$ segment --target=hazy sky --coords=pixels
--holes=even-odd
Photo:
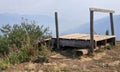
[[[120,11],[120,0],[0,0],[0,13],[5,13],[3,12],[11,13],[26,14],[38,14],[51,15],[54,11],[58,11],[59,12],[64,16],[64,15],[69,18],[70,17],[85,17],[89,15],[89,8],[92,7],[101,8],[112,9],[116,11],[116,13],[119,13]]]
[[[22,14],[43,15],[53,16],[55,11],[59,12],[59,18],[67,22],[64,22],[69,29],[76,26],[76,27],[81,24],[83,24],[87,22],[89,22],[89,9],[90,7],[101,8],[110,9],[115,10],[116,13],[114,14],[120,14],[120,0],[0,0],[0,13],[11,13]],[[95,13],[95,18],[98,19],[104,16],[107,16],[108,14]]]

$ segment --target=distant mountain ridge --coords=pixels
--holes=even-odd
[[[35,20],[36,24],[43,25],[45,26],[43,27],[49,27],[51,32],[52,32],[53,36],[55,36],[55,27],[54,23],[55,25],[54,21],[55,23],[54,18],[54,16],[40,15],[22,15],[16,14],[2,13],[4,14],[0,14],[0,28],[2,25],[9,24],[20,24],[22,22],[22,18],[27,19],[30,21],[31,21]],[[98,20],[94,21],[94,32],[100,34],[105,34],[105,31],[108,30],[109,30],[109,33],[111,33],[110,23],[110,19],[108,15],[107,17],[102,18]],[[79,24],[81,25],[77,27],[73,27],[72,29],[65,31],[60,31],[60,35],[62,35],[74,33],[88,33],[91,31],[89,30],[90,24],[88,23],[84,23],[86,24]],[[120,31],[119,33],[120,29],[120,15],[114,15],[114,26],[116,38],[118,40],[120,40]],[[65,26],[62,24],[58,25],[63,27],[62,28]],[[60,30],[62,30],[61,28]]]
[[[21,23],[22,19],[22,18],[27,19],[30,21],[31,21],[35,20],[37,23],[41,23],[42,24],[43,23],[44,24],[48,22],[49,23],[50,23],[54,20],[53,19],[51,16],[43,15],[22,15],[16,14],[2,13],[4,14],[0,14],[0,25],[6,24],[7,23],[12,24],[17,23]]]
[[[54,31],[54,27],[53,29],[54,25],[53,27],[54,19],[52,16],[42,15],[24,15],[16,14],[2,13],[4,14],[0,14],[0,27],[4,26],[2,25],[11,24],[9,25],[17,24],[21,24],[22,20],[22,17],[24,19],[28,19],[28,22],[35,21],[35,23],[39,25],[43,25],[45,27],[49,27],[51,32]]]
[[[111,29],[110,20],[109,16],[102,18],[98,20],[94,21],[94,32],[98,34],[105,34],[106,30],[109,30],[109,34],[111,34]],[[62,33],[64,35],[65,34],[78,33],[90,33],[90,23],[85,23],[87,24],[83,24],[76,28],[74,28],[70,30],[68,30]],[[117,41],[118,40],[120,40],[120,31],[119,33],[120,29],[120,15],[114,15],[114,29]]]

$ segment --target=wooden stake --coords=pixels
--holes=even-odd
[[[59,35],[58,22],[58,16],[56,11],[55,14],[55,21],[56,29],[56,33],[57,45],[58,50],[59,48]]]
[[[111,34],[114,35],[114,28],[113,19],[113,15],[114,14],[110,13],[110,17],[111,29]]]
[[[91,47],[90,48],[90,52],[93,53],[94,47],[94,31],[93,24],[93,20],[94,12],[92,11],[90,11],[90,43]]]

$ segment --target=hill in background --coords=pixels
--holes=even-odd
[[[15,24],[20,24],[22,22],[22,18],[27,19],[30,21],[34,21],[33,20],[37,23],[35,24],[44,25],[44,27],[49,27],[51,32],[52,32],[53,36],[55,36],[55,29],[54,20],[54,16],[40,15],[23,15],[15,14],[3,13],[5,14],[0,14],[0,27],[3,25],[8,24],[12,24],[10,25]],[[107,17],[105,17],[98,20],[94,21],[94,29],[95,33],[100,34],[105,34],[106,30],[109,30],[109,33],[111,33],[110,23],[110,19],[109,16]],[[73,33],[89,33],[89,29],[90,25],[89,23],[82,24],[80,23],[81,24],[77,27],[73,27],[72,29],[65,30],[64,32],[64,27],[66,29],[63,24],[66,22],[62,21],[62,23],[60,19],[61,24],[60,22],[59,24],[60,30],[60,35],[63,35]],[[115,33],[117,40],[120,40],[120,31],[119,33],[120,29],[120,15],[114,15],[114,23]],[[63,29],[61,29],[62,27]]]
[[[53,32],[54,28],[54,23],[53,25],[54,19],[52,16],[42,15],[22,15],[16,14],[2,13],[4,14],[0,14],[0,27],[6,24],[11,24],[9,25],[17,24],[21,24],[22,20],[23,19],[21,18],[26,19],[29,21],[27,22],[35,21],[36,24],[43,25],[45,27],[49,27],[51,32]]]
[[[111,30],[110,21],[109,15],[108,17],[105,17],[98,20],[94,21],[94,32],[98,34],[105,34],[106,30],[109,30],[109,34],[111,34]],[[76,28],[74,28],[70,30],[68,30],[62,33],[64,36],[64,34],[77,33],[90,33],[90,24],[88,23],[84,24],[83,24]],[[120,15],[115,15],[114,18],[114,28],[117,41],[118,40],[120,40],[120,31],[119,33],[120,29]]]

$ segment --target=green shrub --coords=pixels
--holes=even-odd
[[[18,64],[20,62],[18,58],[18,54],[13,52],[13,53],[8,54],[7,58],[6,58],[8,62],[10,62],[12,64]]]
[[[49,32],[49,28],[43,28],[43,26],[36,25],[35,22],[33,22],[29,23],[29,22],[25,20],[26,21],[24,21],[20,24],[14,24],[13,26],[9,25],[10,24],[4,26],[0,28],[0,33],[3,33],[0,36],[0,57],[4,57],[5,58],[1,58],[0,63],[0,68],[2,68],[3,66],[3,68],[8,66],[9,65],[14,64],[12,65],[27,61],[29,61],[31,58],[40,54],[41,56],[45,56],[47,60],[48,56],[49,58],[50,51],[46,48],[48,47],[44,46],[39,47],[38,48],[37,43],[40,39],[47,38],[51,37],[51,33]],[[39,48],[43,49],[39,51]]]
[[[8,62],[11,64],[17,64],[22,62],[29,61],[32,56],[33,56],[35,55],[30,55],[29,52],[30,51],[26,49],[28,48],[24,48],[24,50],[20,50],[19,52],[12,52],[7,55],[6,60]]]
[[[49,57],[51,54],[51,50],[45,45],[41,45],[40,49],[41,48],[41,50],[39,52],[40,55],[42,56]]]
[[[0,57],[3,55],[8,54],[9,50],[9,46],[10,44],[8,42],[7,38],[0,36]]]
[[[38,41],[39,40],[43,38],[46,38],[51,37],[51,32],[49,32],[49,28],[43,28],[43,26],[36,25],[35,22],[33,22],[29,23],[29,22],[25,20],[20,24],[15,24],[12,26],[8,24],[0,28],[0,33],[2,33],[0,36],[0,52],[2,56],[4,53],[8,54],[10,47],[11,49],[13,44],[15,44],[18,49],[19,49],[24,45],[28,46],[32,48],[36,48],[35,47],[37,48],[37,46],[35,46]]]
[[[114,47],[111,45],[104,47],[109,50],[110,50]]]
[[[105,35],[109,35],[109,30],[106,30]]]
[[[5,59],[0,58],[0,72],[5,69],[9,67],[10,65],[10,63]]]

